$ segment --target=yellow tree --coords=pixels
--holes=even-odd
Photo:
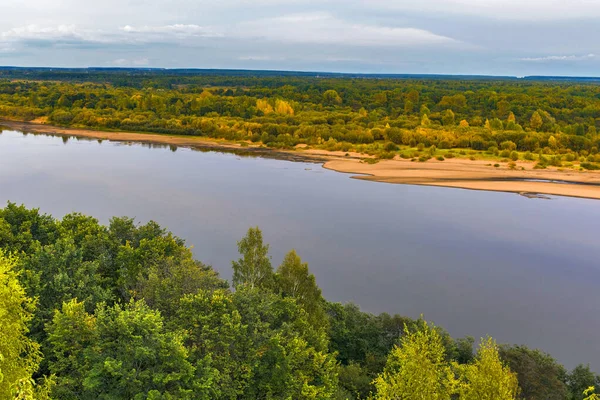
[[[445,348],[440,335],[434,326],[430,325],[425,321],[419,321],[420,328],[412,333],[405,325],[405,332],[401,346],[396,346],[389,354],[385,370],[373,381],[377,391],[376,399],[437,400],[450,400],[456,383],[451,367],[445,359]]]
[[[482,339],[475,361],[471,364],[465,365],[457,365],[456,367],[461,379],[459,390],[460,400],[511,400],[516,399],[519,389],[516,375],[506,366],[500,361],[497,345],[493,339],[488,337],[487,339]]]
[[[37,370],[40,358],[39,345],[25,336],[28,331],[27,324],[32,317],[33,303],[26,295],[18,280],[18,276],[14,269],[16,259],[6,254],[0,249],[0,399],[7,399],[19,397],[24,399],[24,392],[33,392],[32,374]]]
[[[536,131],[540,128],[541,128],[543,124],[543,120],[539,112],[535,111],[532,115],[530,121],[530,127]]]

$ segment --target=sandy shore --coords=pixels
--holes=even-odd
[[[478,190],[509,192],[525,194],[543,194],[600,199],[600,172],[550,169],[540,170],[533,169],[533,162],[518,162],[516,170],[511,170],[504,163],[498,168],[492,166],[489,161],[475,161],[460,159],[448,159],[444,161],[430,160],[425,163],[399,159],[381,161],[375,164],[364,163],[359,154],[349,154],[319,150],[274,151],[251,145],[243,148],[240,144],[204,138],[127,132],[110,132],[82,129],[54,127],[49,125],[10,121],[0,121],[0,125],[20,131],[82,137],[105,140],[131,142],[139,142],[211,149],[226,149],[271,154],[282,158],[303,160],[324,161],[324,168],[346,173],[358,174],[352,178],[390,183],[438,186]]]

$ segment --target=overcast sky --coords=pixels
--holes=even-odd
[[[90,66],[124,66],[263,69],[389,73],[438,73],[455,74],[600,76],[600,0],[282,0],[0,0],[0,65],[81,67]]]

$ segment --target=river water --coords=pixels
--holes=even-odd
[[[316,276],[326,298],[333,301],[354,302],[367,311],[397,313],[415,318],[422,314],[456,336],[492,336],[502,343],[523,344],[546,351],[570,368],[579,363],[588,363],[600,373],[600,201],[570,198],[532,199],[513,194],[381,183],[350,179],[347,175],[323,169],[319,164],[286,161],[196,150],[35,135],[5,130],[0,136],[0,202],[14,201],[59,217],[74,210],[94,216],[106,223],[111,216],[134,216],[140,223],[153,219],[193,245],[195,256],[219,271],[224,278],[231,278],[231,260],[237,258],[236,243],[250,226],[259,226],[271,248],[274,266],[278,265],[286,252],[294,247]]]

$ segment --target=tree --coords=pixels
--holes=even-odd
[[[537,130],[542,127],[543,123],[543,119],[538,111],[535,111],[532,115],[530,119],[530,127],[534,130],[538,131]]]
[[[600,395],[597,394],[594,387],[592,386],[584,390],[583,395],[587,397],[584,398],[584,400],[600,400]]]
[[[454,112],[450,109],[448,109],[443,113],[442,118],[442,122],[444,126],[453,126],[455,123],[455,116]]]
[[[518,392],[518,383],[516,375],[506,366],[500,361],[498,347],[492,338],[482,339],[475,361],[471,364],[456,366],[461,376],[461,383],[459,387],[460,400],[515,400]]]
[[[591,371],[589,365],[582,365],[580,364],[573,369],[567,376],[567,384],[572,400],[584,400],[584,391],[590,387],[594,387],[596,391],[600,391],[600,377]]]
[[[424,113],[422,116],[421,121],[421,126],[426,127],[428,127],[430,124],[431,123],[429,117],[428,119],[428,115]]]
[[[32,376],[37,369],[41,358],[39,350],[39,345],[27,337],[28,329],[27,325],[32,317],[33,301],[25,295],[25,291],[19,283],[18,275],[15,271],[15,265],[17,261],[14,257],[8,256],[0,249],[0,398],[5,399],[13,398],[21,385],[31,383]]]
[[[247,285],[251,288],[259,287],[264,288],[271,288],[273,277],[273,272],[270,259],[268,255],[269,245],[263,243],[262,231],[257,227],[249,229],[245,237],[238,242],[238,252],[243,256],[239,260],[232,262],[233,270],[233,286],[236,288],[243,284]]]
[[[323,100],[324,104],[331,106],[339,105],[342,104],[342,99],[336,90],[332,90],[331,89],[326,91],[323,94]]]
[[[564,399],[567,397],[566,376],[566,372],[563,367],[559,364],[549,355],[538,350],[532,350],[524,346],[501,346],[499,354],[501,358],[517,376],[521,392],[521,397],[528,400],[555,400]]]
[[[250,400],[258,398],[315,400],[331,398],[336,390],[338,382],[336,361],[334,355],[329,353],[327,333],[324,327],[316,327],[309,323],[306,312],[291,298],[283,298],[278,295],[243,286],[233,294],[233,301],[241,319],[241,323],[246,326],[246,335],[251,341],[251,358],[253,362],[251,383],[245,388],[243,395],[237,398]]]
[[[73,299],[62,304],[61,310],[56,310],[53,318],[46,328],[48,335],[49,350],[47,356],[49,360],[50,372],[56,376],[56,385],[53,389],[53,397],[63,399],[80,399],[84,394],[84,388],[83,383],[87,369],[84,351],[94,345],[96,328],[96,317],[87,313],[83,302]]]
[[[75,301],[65,304],[62,311],[56,313],[49,329],[49,339],[56,362],[51,367],[62,374],[65,379],[60,382],[56,389],[63,393],[75,394],[73,398],[126,399],[192,398],[191,388],[194,369],[187,359],[187,351],[183,345],[183,337],[179,332],[166,332],[160,313],[149,308],[142,302],[132,301],[123,307],[116,305],[112,307],[99,306],[94,316],[86,314],[81,304]],[[67,371],[75,371],[72,381]]]
[[[303,309],[307,312],[309,320],[316,326],[326,327],[327,321],[323,308],[324,302],[320,289],[316,283],[315,276],[309,272],[308,264],[303,262],[293,249],[284,258],[282,264],[278,267],[276,276],[277,286],[282,295],[293,297]]]
[[[389,355],[384,371],[374,380],[377,391],[376,399],[450,399],[456,383],[451,369],[445,358],[445,350],[441,337],[434,326],[429,324],[425,321],[420,321],[420,329],[411,332],[406,326],[401,346],[396,346]]]

